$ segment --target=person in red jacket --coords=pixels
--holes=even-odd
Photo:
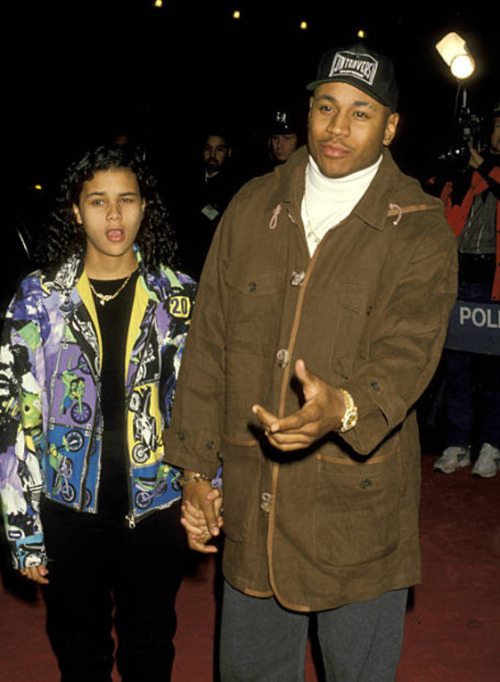
[[[459,258],[459,300],[500,303],[500,101],[494,107],[492,121],[493,126],[488,149],[483,154],[471,148],[468,172],[457,179],[445,183],[441,192],[446,217],[458,240]],[[500,357],[447,350],[444,357],[446,381],[445,403],[446,421],[445,449],[433,468],[446,474],[471,464],[471,446],[475,439],[482,445],[471,474],[483,477],[494,477],[500,467]],[[479,386],[478,405],[474,405],[474,385]]]

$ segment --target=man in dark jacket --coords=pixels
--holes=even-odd
[[[203,164],[197,163],[187,172],[184,185],[178,192],[184,197],[177,209],[176,223],[180,226],[179,232],[182,261],[186,264],[186,269],[195,279],[199,279],[208,250],[218,224],[229,202],[241,184],[231,161],[232,153],[231,143],[227,134],[221,131],[216,134],[209,134],[204,138],[202,156]]]
[[[178,388],[172,426],[166,436],[172,461],[184,467],[184,520],[193,549],[216,551],[207,541],[220,533],[220,496],[208,484],[222,457],[224,497],[224,589],[221,644],[221,680],[302,680],[309,613],[316,614],[327,679],[393,681],[400,654],[407,588],[420,580],[418,529],[420,453],[414,404],[430,380],[440,355],[448,318],[456,293],[456,245],[440,204],[397,168],[388,150],[398,127],[397,90],[391,60],[362,45],[328,51],[321,61],[310,101],[308,150],[301,148],[271,174],[250,181],[232,200],[218,228],[206,264]]]

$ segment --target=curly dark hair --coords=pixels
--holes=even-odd
[[[159,195],[156,181],[147,166],[134,149],[116,145],[106,145],[87,152],[81,159],[70,165],[60,185],[53,209],[50,214],[44,230],[44,238],[38,249],[38,261],[42,269],[47,271],[59,267],[73,254],[84,256],[86,245],[86,237],[83,227],[77,223],[73,208],[74,204],[78,205],[84,183],[92,179],[96,172],[112,169],[129,169],[135,174],[142,198],[145,202],[145,210],[136,242],[147,270],[151,270],[164,263],[174,268],[177,264],[175,256],[177,249],[177,242],[165,207]]]

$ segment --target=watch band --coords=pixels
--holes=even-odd
[[[339,432],[344,433],[355,427],[357,423],[358,417],[358,411],[353,399],[351,395],[346,390],[341,388],[340,390],[344,397],[346,407],[345,412],[342,418],[340,427]]]

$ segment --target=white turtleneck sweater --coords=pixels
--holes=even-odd
[[[326,233],[337,225],[348,216],[364,194],[375,176],[382,159],[382,155],[373,165],[341,178],[329,178],[322,174],[314,159],[310,156],[306,171],[305,193],[302,202],[301,213],[311,258],[314,253],[318,244]]]

